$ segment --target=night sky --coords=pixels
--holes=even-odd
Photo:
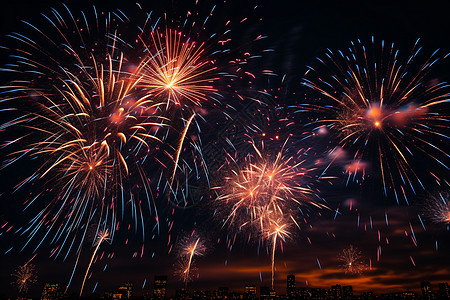
[[[342,169],[350,160],[351,154],[349,149],[328,171],[339,178],[314,184],[329,209],[307,209],[305,215],[308,222],[292,232],[292,236],[276,252],[275,289],[284,294],[287,274],[296,274],[297,287],[329,287],[334,284],[352,285],[356,292],[371,290],[377,293],[409,289],[418,290],[422,280],[430,281],[435,289],[438,282],[450,281],[450,233],[448,224],[434,223],[419,215],[432,195],[443,188],[448,198],[448,188],[444,182],[450,178],[447,169],[427,163],[419,158],[411,160],[421,175],[432,171],[438,179],[424,175],[423,184],[426,190],[407,191],[409,206],[402,200],[398,205],[392,194],[384,195],[380,176],[369,162],[364,180],[360,177],[346,185],[347,178]],[[358,39],[369,42],[373,35],[377,41],[394,42],[403,54],[408,53],[418,38],[425,54],[429,55],[439,48],[442,57],[450,51],[450,26],[444,1],[427,1],[419,4],[411,1],[306,1],[270,0],[257,3],[242,4],[238,1],[218,5],[208,30],[213,31],[228,19],[238,21],[247,16],[248,20],[231,32],[231,48],[236,48],[250,37],[260,34],[268,37],[249,48],[262,54],[257,63],[247,66],[252,70],[270,69],[278,76],[256,78],[251,88],[243,86],[243,95],[265,90],[273,96],[261,110],[270,120],[241,112],[235,114],[236,118],[257,124],[260,129],[255,135],[255,140],[263,140],[277,148],[278,135],[282,141],[290,130],[281,119],[285,118],[299,124],[289,143],[288,147],[311,147],[316,159],[331,161],[329,150],[335,145],[336,139],[330,135],[314,137],[300,143],[301,133],[311,130],[306,116],[287,109],[285,114],[280,108],[296,106],[308,97],[312,99],[318,95],[300,84],[307,67],[328,49],[338,50],[347,48],[350,42]],[[178,243],[183,235],[189,234],[194,230],[204,236],[208,250],[204,256],[195,258],[196,278],[188,284],[188,289],[216,289],[222,285],[241,292],[246,284],[271,286],[270,249],[256,241],[248,241],[246,234],[238,234],[230,250],[228,239],[234,240],[234,233],[213,216],[215,205],[205,191],[200,189],[205,196],[184,207],[165,206],[160,202],[160,234],[152,233],[154,216],[149,216],[145,223],[147,235],[142,243],[142,234],[126,227],[117,232],[111,244],[103,244],[98,252],[102,259],[93,264],[83,295],[91,294],[95,286],[97,294],[117,288],[126,281],[132,281],[138,295],[152,288],[154,275],[169,275],[169,295],[184,284],[173,275]],[[26,225],[30,215],[21,213],[23,199],[36,190],[36,186],[26,187],[12,194],[13,187],[24,179],[39,162],[35,160],[29,164],[25,161],[1,170],[0,226],[6,225],[0,229],[0,296],[14,297],[18,295],[11,273],[32,258],[37,272],[37,280],[30,288],[29,295],[39,296],[44,281],[68,282],[77,256],[73,250],[66,259],[50,257],[54,248],[45,243],[35,252],[39,239],[21,251],[28,239],[13,232]],[[24,19],[39,27],[41,12],[48,13],[51,7],[62,9],[58,1],[31,1],[18,0],[2,4],[0,45],[10,47],[11,39],[5,36],[14,31],[30,34],[19,21]],[[182,0],[142,2],[142,8],[157,15],[184,15],[185,11],[211,7],[209,3],[200,1],[197,6]],[[83,1],[66,1],[72,12],[89,11],[94,3],[99,11],[121,9],[134,22],[135,5],[129,1]],[[351,244],[361,251],[364,262],[372,267],[357,275],[346,274],[339,266],[338,255]],[[210,150],[220,138],[222,120],[211,113],[203,124],[203,151]],[[77,293],[92,252],[89,243],[85,242],[75,276],[68,293]],[[450,80],[449,59],[439,62],[431,76],[445,82]],[[209,176],[213,185],[220,181],[221,172],[213,169],[219,164],[215,160],[211,165]],[[4,86],[16,76],[3,71],[0,77]],[[2,130],[2,143],[12,138],[8,130]],[[10,119],[8,112],[1,112],[1,124]],[[9,63],[11,59],[2,54],[1,65]],[[442,148],[448,151],[448,139],[444,139]],[[247,151],[244,142],[234,145]],[[174,222],[169,234],[167,219]],[[229,130],[235,129],[236,123],[228,122]],[[9,151],[2,149],[0,155],[7,157]],[[443,163],[449,165],[448,155],[443,157]],[[251,106],[248,111],[258,111],[258,106]],[[41,200],[50,201],[51,192]],[[235,138],[248,140],[248,135]],[[266,96],[254,96],[264,101]]]

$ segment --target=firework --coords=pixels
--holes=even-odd
[[[85,282],[91,266],[93,262],[95,256],[100,246],[104,241],[108,242],[110,240],[109,237],[109,233],[106,229],[105,231],[101,231],[97,234],[95,244],[94,243],[95,248],[90,260],[89,264],[85,273],[79,295],[81,297],[84,287]]]
[[[315,123],[319,126],[327,125],[339,138],[339,146],[353,150],[355,160],[373,160],[378,169],[383,185],[385,195],[392,189],[398,202],[399,194],[407,200],[405,191],[408,187],[414,191],[414,185],[422,185],[411,160],[416,156],[424,156],[446,167],[445,160],[448,156],[444,148],[438,147],[441,142],[448,139],[445,133],[449,126],[447,113],[449,100],[448,85],[434,80],[426,80],[426,76],[432,67],[439,59],[436,53],[420,62],[420,48],[416,43],[409,57],[402,59],[393,45],[377,44],[372,38],[372,43],[367,47],[360,43],[353,43],[347,52],[340,51],[336,52],[329,51],[324,59],[319,59],[319,64],[315,67],[310,67],[302,84],[321,93],[324,97],[320,98],[313,104],[303,105],[301,111],[320,112]]]
[[[182,238],[179,243],[178,259],[176,267],[177,270],[176,273],[184,282],[186,286],[188,282],[192,279],[192,275],[194,258],[200,256],[204,256],[206,252],[207,248],[203,239],[197,234],[193,230],[192,234],[191,234]]]
[[[430,221],[434,223],[443,224],[450,224],[450,208],[449,195],[448,191],[439,191],[439,192],[429,195],[426,200],[423,211],[423,215]]]
[[[21,292],[27,292],[31,284],[35,282],[36,280],[36,274],[34,265],[30,264],[31,263],[27,263],[23,265],[18,267],[12,275],[15,279],[13,283],[14,284],[18,287],[20,293]]]
[[[28,81],[18,80],[5,87],[7,97],[2,101],[23,114],[2,126],[11,132],[15,131],[24,134],[5,145],[10,147],[19,146],[18,150],[11,153],[3,167],[24,159],[38,158],[39,164],[36,171],[19,184],[17,188],[40,181],[42,185],[50,186],[31,200],[27,200],[27,207],[34,206],[37,215],[24,230],[32,239],[42,227],[47,231],[45,238],[52,229],[55,233],[51,243],[60,242],[57,257],[63,248],[71,250],[77,235],[83,240],[91,219],[95,216],[104,227],[107,223],[112,238],[126,207],[126,202],[131,204],[133,218],[142,217],[144,202],[156,215],[156,207],[153,201],[147,177],[141,164],[161,141],[155,136],[158,129],[164,126],[165,118],[158,113],[158,107],[162,104],[136,88],[140,79],[124,69],[129,69],[123,54],[116,46],[117,36],[110,34],[108,29],[113,27],[106,18],[107,28],[102,31],[98,26],[99,20],[95,18],[98,34],[107,36],[105,42],[91,48],[85,46],[93,38],[80,33],[78,42],[84,45],[80,54],[70,40],[74,37],[64,35],[63,31],[72,29],[76,32],[90,32],[89,26],[72,19],[66,22],[53,22],[48,18],[54,28],[58,32],[56,36],[66,41],[68,54],[62,57],[54,57],[60,50],[39,48],[39,43],[26,39],[25,45],[32,48],[31,54],[37,52],[37,59],[31,55],[25,59],[30,68],[39,70],[39,76]],[[133,172],[146,193],[146,201],[141,202],[130,190],[134,182],[129,181]],[[48,191],[56,194],[50,202],[44,203],[39,196],[46,195]],[[40,31],[41,37],[48,43],[48,35]],[[17,69],[15,73],[26,74],[28,70]],[[68,64],[63,67],[64,59],[67,55]],[[50,41],[53,45],[59,41]]]
[[[207,57],[205,53],[204,43],[196,43],[190,40],[181,32],[167,28],[164,34],[156,30],[151,32],[150,42],[145,44],[149,54],[142,60],[137,73],[143,77],[139,84],[155,96],[153,97],[163,97],[168,105],[171,103],[178,105],[190,107],[201,107],[203,102],[211,101],[207,95],[219,91],[213,87],[213,82],[218,80],[218,76],[217,69]]]
[[[297,207],[309,204],[321,207],[321,205],[311,200],[313,192],[308,186],[304,186],[300,183],[309,176],[307,169],[301,168],[304,161],[296,162],[294,158],[284,155],[284,146],[275,156],[271,156],[267,153],[262,152],[252,143],[256,155],[255,159],[250,157],[245,165],[231,171],[232,176],[226,177],[227,184],[222,187],[214,188],[219,191],[219,196],[215,199],[219,206],[230,207],[229,212],[224,220],[224,224],[230,227],[235,227],[239,230],[249,229],[261,233],[267,232],[272,225],[272,221],[284,216],[295,222]]]
[[[256,153],[255,157],[249,156],[248,160],[242,167],[232,170],[232,175],[226,178],[226,184],[217,188],[219,195],[216,199],[219,211],[224,212],[223,223],[230,228],[235,228],[239,232],[248,232],[250,240],[252,235],[257,238],[272,245],[272,284],[274,275],[275,263],[275,252],[278,240],[283,241],[291,235],[289,228],[293,226],[300,228],[297,218],[301,206],[312,205],[322,209],[322,204],[313,201],[313,190],[307,185],[301,185],[310,176],[308,168],[303,168],[304,161],[296,162],[295,157],[285,155],[284,147],[288,140],[281,149],[274,157],[264,151],[264,146],[260,151],[253,142],[253,147]]]
[[[344,272],[347,274],[359,274],[363,272],[363,271],[367,269],[367,265],[365,264],[361,255],[361,251],[360,251],[355,247],[352,246],[354,245],[350,245],[350,246],[346,248],[340,253],[338,257],[338,260],[341,264],[341,268],[346,271]]]

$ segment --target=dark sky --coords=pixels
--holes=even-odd
[[[378,181],[369,178],[364,184],[351,184],[347,189],[341,180],[323,188],[322,197],[328,201],[332,210],[338,207],[340,212],[334,220],[334,211],[325,211],[310,220],[311,227],[295,233],[276,254],[276,288],[284,293],[286,274],[296,274],[298,286],[327,287],[333,284],[352,285],[356,291],[373,290],[377,292],[418,288],[420,281],[427,280],[434,284],[450,280],[450,234],[445,225],[427,224],[424,230],[417,216],[420,204],[435,187],[433,181],[425,182],[427,191],[411,195],[412,206],[397,205],[394,199],[384,197],[377,186]],[[280,104],[299,102],[294,95],[302,95],[305,89],[299,85],[307,65],[327,49],[345,49],[351,40],[360,38],[368,42],[372,36],[392,42],[407,52],[419,37],[426,53],[431,53],[439,47],[445,53],[450,50],[450,26],[444,1],[433,0],[420,3],[408,1],[306,1],[270,0],[261,2],[248,23],[246,32],[232,32],[233,39],[244,40],[243,36],[258,32],[269,37],[263,42],[265,48],[275,50],[262,56],[263,65],[281,76],[276,79],[267,80],[260,89],[271,88],[279,82],[282,75],[286,76],[281,94],[291,96],[277,98]],[[237,238],[231,252],[227,247],[227,233],[209,217],[208,202],[204,202],[176,212],[170,241],[163,221],[161,236],[146,239],[144,255],[140,257],[142,243],[132,230],[121,230],[111,245],[103,245],[99,252],[104,257],[91,268],[92,274],[86,284],[86,291],[90,293],[98,281],[97,292],[115,288],[126,281],[132,281],[139,295],[146,280],[145,289],[151,288],[154,274],[169,274],[169,288],[173,290],[183,285],[171,274],[175,260],[174,250],[168,253],[179,232],[190,232],[195,228],[207,236],[209,252],[196,260],[196,266],[199,277],[189,284],[189,288],[213,289],[224,285],[241,291],[245,284],[270,285],[270,256],[264,247],[258,247],[258,243],[248,243],[245,237]],[[0,45],[7,45],[9,41],[5,35],[22,27],[19,20],[28,20],[39,27],[39,14],[57,6],[59,1],[45,1],[17,0],[2,4]],[[0,296],[16,297],[17,292],[10,284],[13,270],[33,257],[32,248],[19,251],[25,239],[12,234],[6,231],[9,225],[0,230],[1,254],[14,246],[10,252],[0,256]],[[49,258],[52,248],[43,246],[33,261],[37,270],[37,280],[29,291],[32,296],[38,296],[44,281],[60,281],[67,282],[76,259],[72,252],[66,260]],[[10,196],[11,186],[20,181],[21,168],[13,171],[4,170],[1,178],[8,181],[2,185],[1,206],[8,214],[1,212],[0,226],[7,222],[16,226],[24,219],[20,215],[20,193]],[[371,269],[358,276],[349,276],[339,269],[337,255],[350,244],[360,249],[366,262],[371,261]],[[133,5],[128,1],[83,1],[66,1],[73,11],[89,10],[93,3],[100,9],[113,10],[120,7],[127,15]],[[160,14],[167,12],[175,13],[189,9],[183,0],[143,2],[143,6]],[[218,11],[215,17],[219,20],[236,18],[249,12],[247,5],[226,4],[227,12]],[[70,292],[77,293],[91,252],[84,249]],[[449,81],[448,61],[436,69],[441,78]],[[448,179],[448,171],[437,174]],[[417,242],[416,246],[411,237],[413,229]],[[8,80],[8,74],[2,73],[2,80]],[[324,145],[323,139],[312,142]],[[384,220],[388,214],[389,227]],[[377,255],[381,245],[381,256]]]

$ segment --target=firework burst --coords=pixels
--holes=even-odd
[[[367,269],[367,265],[364,262],[361,253],[357,248],[351,245],[346,248],[339,254],[338,259],[340,263],[340,267],[344,270],[346,274],[360,274]]]
[[[161,140],[155,136],[158,129],[164,126],[165,118],[158,113],[158,107],[165,103],[159,103],[145,93],[140,93],[136,87],[140,79],[127,71],[127,62],[122,53],[116,46],[117,36],[109,34],[110,20],[106,18],[107,28],[102,32],[98,27],[99,20],[95,19],[98,30],[107,36],[105,44],[101,43],[86,53],[86,47],[79,54],[70,41],[71,37],[62,33],[70,28],[80,33],[78,42],[86,46],[88,39],[81,32],[91,31],[87,23],[82,26],[74,18],[68,21],[54,22],[47,18],[58,32],[57,36],[67,42],[69,62],[75,61],[74,65],[60,66],[59,57],[27,38],[23,42],[41,57],[42,62],[31,56],[24,59],[33,71],[18,69],[15,73],[37,73],[34,69],[39,69],[39,76],[28,81],[18,80],[5,87],[7,96],[1,102],[12,106],[7,109],[20,112],[19,117],[1,126],[11,134],[15,131],[22,135],[3,146],[20,148],[16,151],[12,151],[2,167],[14,164],[19,160],[38,158],[40,164],[32,174],[19,184],[16,188],[39,181],[48,186],[45,192],[26,202],[27,207],[33,205],[38,212],[38,217],[33,218],[22,234],[28,232],[30,241],[42,227],[46,232],[44,239],[52,229],[55,233],[51,243],[60,243],[56,256],[65,248],[71,250],[77,236],[83,240],[90,221],[95,217],[110,230],[111,239],[125,210],[125,201],[130,204],[133,217],[142,218],[144,202],[156,215],[156,209],[142,163]],[[132,172],[146,192],[147,201],[142,202],[130,191],[134,183],[129,180]],[[48,192],[57,193],[52,200],[45,204],[40,198]],[[41,34],[40,38],[54,44],[59,41],[48,41],[48,36],[34,27]],[[44,65],[44,61],[57,62],[58,66]]]
[[[256,156],[249,156],[244,165],[231,171],[231,176],[225,178],[226,184],[221,187],[215,188],[219,194],[216,200],[219,211],[218,215],[222,217],[223,211],[223,224],[230,229],[235,229],[239,232],[248,232],[248,238],[254,237],[272,246],[271,252],[272,264],[272,285],[274,280],[275,262],[275,252],[278,240],[282,248],[282,242],[291,236],[290,228],[294,226],[299,228],[298,215],[302,207],[310,205],[320,208],[325,207],[314,201],[313,190],[307,185],[301,184],[310,176],[309,169],[303,167],[305,161],[297,161],[294,157],[285,155],[284,147],[287,143],[287,139],[281,150],[274,157],[264,150],[264,145],[259,149],[252,143]],[[232,161],[237,165],[236,161]]]
[[[23,265],[18,267],[12,275],[15,279],[13,283],[13,284],[17,286],[19,290],[19,292],[23,292],[25,293],[29,290],[30,285],[36,281],[36,273],[34,265],[29,263],[27,263]]]
[[[372,44],[367,47],[360,43],[353,43],[347,52],[340,51],[336,52],[329,51],[324,59],[319,59],[319,64],[315,67],[310,67],[302,84],[321,93],[324,97],[317,100],[317,104],[302,106],[302,111],[316,111],[320,113],[315,122],[318,126],[326,125],[339,136],[339,146],[354,150],[354,159],[360,160],[367,158],[376,162],[384,188],[385,195],[392,189],[398,202],[399,194],[407,200],[405,188],[415,189],[416,184],[422,184],[412,163],[413,158],[420,155],[429,158],[445,167],[448,156],[444,148],[439,147],[443,140],[449,141],[445,133],[449,126],[447,111],[449,100],[448,85],[434,80],[426,80],[426,76],[435,63],[439,61],[436,52],[427,59],[420,61],[420,48],[416,43],[409,57],[401,59],[393,45],[386,45],[383,40],[379,46],[372,38]]]
[[[217,69],[205,54],[204,44],[191,41],[184,36],[182,32],[175,30],[166,29],[165,33],[162,33],[157,30],[151,32],[150,42],[146,44],[148,54],[142,61],[138,68],[138,74],[142,75],[141,86],[146,89],[156,97],[160,97],[164,98],[167,104],[173,103],[175,105],[186,107],[202,107],[202,103],[210,100],[209,94],[219,91],[213,87],[213,83],[219,79]]]
[[[270,241],[271,247],[271,259],[272,263],[271,272],[272,270],[271,282],[272,290],[274,287],[275,265],[275,254],[277,247],[277,243],[278,241],[282,250],[283,248],[283,243],[287,239],[291,237],[291,233],[289,231],[289,227],[291,224],[291,222],[286,222],[283,220],[271,220],[271,228],[268,229],[265,237],[267,241]]]

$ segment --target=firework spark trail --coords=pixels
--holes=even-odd
[[[288,231],[289,223],[285,223],[281,221],[273,221],[272,227],[273,226],[274,227],[272,230],[267,232],[267,239],[271,239],[272,246],[271,257],[272,265],[271,269],[272,273],[271,280],[271,284],[272,290],[274,287],[275,265],[275,255],[277,244],[277,240],[280,240],[280,245],[282,249],[283,247],[282,242],[286,240],[285,239],[290,237],[291,233]]]
[[[357,248],[352,245],[350,245],[350,246],[346,248],[340,253],[338,257],[338,260],[341,264],[341,268],[345,271],[346,275],[347,273],[352,274],[359,274],[363,272],[363,271],[367,269],[367,265],[363,262],[363,257],[362,259],[361,252]]]
[[[173,172],[170,181],[170,187],[172,187],[178,165],[179,160],[181,152],[185,138],[191,123],[195,116],[195,114],[192,114],[192,115],[187,122],[183,131],[180,138],[179,145],[176,152],[176,158],[174,164]],[[170,201],[170,196],[169,199]]]
[[[354,149],[354,158],[358,160],[374,156],[381,176],[385,195],[392,189],[398,203],[400,194],[408,202],[405,187],[415,192],[415,185],[423,186],[411,162],[414,155],[424,155],[447,169],[446,162],[449,156],[445,149],[440,147],[441,140],[449,141],[445,131],[449,129],[448,105],[450,101],[448,84],[440,82],[426,81],[426,76],[434,65],[440,60],[436,51],[428,58],[420,62],[420,48],[417,41],[408,58],[401,59],[393,44],[389,46],[382,41],[380,46],[372,38],[372,43],[367,47],[360,42],[352,44],[347,52],[340,51],[336,52],[329,51],[324,59],[318,59],[319,63],[307,71],[303,84],[308,87],[321,93],[324,97],[317,100],[317,104],[309,104],[301,105],[301,112],[317,112],[321,114],[315,124],[328,126],[340,137],[339,146]]]
[[[92,255],[83,280],[81,287],[79,296],[81,297],[84,287],[86,279],[95,256],[101,244],[105,241],[109,241],[109,234],[108,230],[104,231],[100,231],[97,236],[96,240],[95,245],[96,246]]]
[[[186,269],[184,272],[185,274],[185,283],[187,286],[188,277],[189,279],[189,274],[192,262],[192,260],[195,254],[199,254],[198,253],[197,247],[200,240],[200,238],[199,238],[195,241],[194,245],[192,245],[190,250],[188,262]]]
[[[27,292],[31,284],[35,282],[36,280],[36,274],[34,265],[28,262],[28,263],[18,267],[13,274],[11,274],[15,279],[14,283],[18,288],[20,293],[21,292]]]

